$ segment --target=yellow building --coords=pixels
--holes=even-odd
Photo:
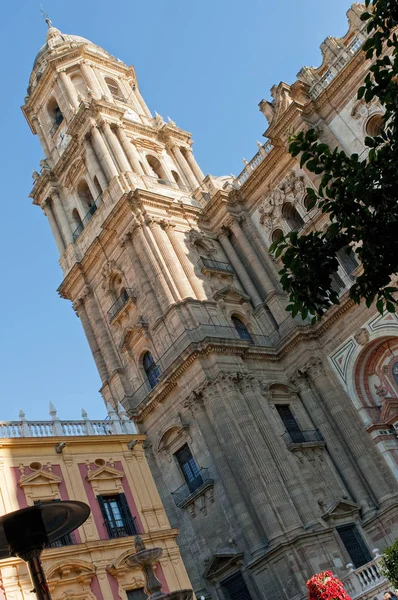
[[[134,552],[133,535],[139,532],[147,547],[162,547],[163,554],[155,571],[164,591],[191,588],[176,541],[177,530],[171,528],[146,460],[143,448],[145,436],[136,433],[135,426],[120,409],[118,418],[111,408],[108,420],[91,422],[83,410],[81,421],[60,421],[53,406],[49,409],[53,420],[46,422],[28,422],[21,411],[19,421],[0,424],[0,510],[2,515],[40,501],[81,500],[91,507],[91,516],[78,530],[43,551],[42,559],[53,599],[74,600],[140,600],[146,597],[143,591],[144,579],[139,569],[126,566],[126,558]],[[17,558],[3,561],[0,566],[0,599],[13,600],[31,599],[31,584],[26,566]]]

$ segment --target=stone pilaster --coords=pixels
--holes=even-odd
[[[164,221],[162,225],[167,235],[189,283],[197,299],[206,301],[207,297],[202,283],[195,273],[193,265],[184,251],[181,243],[175,231],[175,226],[173,223]]]
[[[379,456],[375,456],[376,452],[367,433],[363,431],[360,419],[349,397],[344,404],[341,397],[345,395],[343,389],[338,389],[331,377],[327,374],[321,359],[314,356],[306,365],[306,369],[310,378],[313,382],[318,394],[322,398],[328,413],[337,425],[340,434],[362,473],[362,475],[379,504],[397,494],[398,490],[395,478],[382,462]]]
[[[311,383],[306,369],[301,369],[292,376],[291,380],[294,386],[298,389],[301,399],[315,426],[322,434],[326,443],[328,451],[336,469],[343,481],[353,500],[356,502],[366,511],[374,507],[374,499],[352,459],[345,443],[341,437],[338,429],[320,400],[319,395],[313,391]]]
[[[141,223],[136,219],[133,223],[133,242],[141,262],[141,263],[146,271],[152,273],[152,280],[156,290],[157,290],[157,298],[163,311],[170,305],[174,303],[174,298],[154,256],[151,248],[144,233],[145,224]]]
[[[191,148],[186,148],[186,153],[185,157],[188,164],[195,176],[199,185],[201,184],[204,178],[205,177],[196,160],[194,156]]]
[[[273,504],[278,507],[280,517],[285,529],[289,531],[296,529],[301,529],[303,525],[314,521],[313,507],[307,501],[304,491],[293,470],[284,456],[286,449],[281,447],[280,442],[275,436],[272,425],[268,418],[263,406],[265,401],[263,397],[259,381],[251,374],[238,375],[238,385],[248,407],[247,413],[253,415],[253,431],[256,427],[264,441],[263,446],[259,441],[257,445],[260,451],[260,462],[262,471],[266,476],[267,487],[272,497]],[[303,521],[300,515],[303,514]]]
[[[112,130],[108,121],[103,121],[101,124],[105,137],[112,152],[114,161],[118,164],[119,168],[122,172],[127,172],[131,171],[131,168],[124,151],[120,144],[119,140],[115,134]]]
[[[52,233],[54,237],[60,256],[65,249],[65,245],[57,222],[55,218],[52,205],[49,199],[47,199],[42,206],[44,212],[48,219]]]
[[[260,306],[262,303],[260,296],[254,284],[248,274],[245,267],[238,256],[229,239],[228,232],[223,228],[218,234],[218,238],[224,250],[227,257],[234,269],[241,282],[244,289],[251,299],[253,303],[254,307]]]
[[[187,183],[190,188],[195,189],[199,186],[194,175],[191,169],[181,151],[179,147],[176,145],[169,144],[168,147],[175,159],[182,172]]]
[[[63,203],[57,191],[53,190],[52,195],[53,209],[57,220],[59,224],[60,230],[66,247],[73,242],[73,239],[71,226],[66,214]]]
[[[176,254],[168,238],[163,231],[159,222],[154,219],[149,219],[148,221],[149,227],[153,234],[158,250],[164,261],[173,282],[181,299],[190,297],[194,297],[193,291],[187,279]]]
[[[50,148],[45,137],[41,123],[37,116],[32,116],[32,120],[42,148],[44,152],[46,158],[50,167],[52,164],[52,157]]]
[[[102,92],[100,85],[96,76],[90,64],[84,61],[80,63],[80,68],[84,79],[87,86],[92,93],[96,98],[101,98]]]
[[[217,405],[221,401],[211,382],[206,382],[196,391],[191,394],[185,405],[191,412],[196,421],[214,461],[215,466],[230,500],[231,506],[241,530],[242,536],[246,540],[248,548],[253,555],[263,552],[267,544],[261,524],[250,501],[241,486],[241,479],[235,467],[234,461],[229,460],[219,436],[216,432],[212,416],[210,418],[206,409],[206,404],[215,404],[214,409],[217,413]],[[210,416],[213,410],[210,406]]]
[[[91,323],[86,308],[85,303],[87,300],[87,296],[85,295],[74,304],[74,307],[80,319],[88,341],[90,348],[100,376],[102,383],[106,383],[109,375],[104,359],[103,355],[99,346]]]
[[[108,186],[108,182],[103,170],[98,160],[92,145],[90,137],[84,137],[84,145],[86,153],[86,165],[92,179],[96,176],[102,189],[105,190]]]
[[[58,76],[62,86],[65,96],[74,110],[79,104],[76,90],[70,78],[67,74],[65,69],[62,69],[58,72]]]
[[[118,170],[103,139],[101,133],[96,125],[94,125],[91,130],[91,137],[94,149],[99,162],[104,171],[109,182],[114,178],[112,177],[118,176]]]
[[[149,315],[152,315],[155,321],[162,316],[161,308],[153,289],[146,274],[144,266],[141,262],[137,251],[134,246],[133,239],[137,240],[137,236],[134,238],[130,232],[124,236],[121,246],[126,248],[126,250],[130,258],[137,281],[138,284],[143,293],[148,306]]]
[[[133,144],[128,138],[124,128],[119,125],[116,128],[117,135],[121,145],[129,161],[134,172],[139,175],[145,175],[140,163],[139,155],[137,150]]]

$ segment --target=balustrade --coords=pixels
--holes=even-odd
[[[388,586],[388,582],[381,572],[380,565],[380,556],[377,549],[372,552],[376,555],[373,560],[358,568],[354,569],[352,564],[346,565],[350,570],[349,574],[343,579],[343,583],[352,599],[353,600],[360,600],[361,598],[370,597],[370,593],[374,597]]]

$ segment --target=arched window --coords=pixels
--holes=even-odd
[[[180,189],[184,189],[184,187],[181,181],[181,179],[177,172],[173,170],[171,172],[174,180]]]
[[[375,114],[369,118],[366,124],[365,130],[367,135],[371,137],[376,137],[382,132],[384,125],[384,120],[383,115],[379,114]]]
[[[157,178],[159,183],[165,184],[166,183],[166,179],[164,170],[159,160],[155,157],[151,155],[147,155],[147,161],[153,175]]]
[[[86,181],[85,180],[81,180],[78,185],[77,189],[79,198],[81,201],[84,208],[88,210],[96,209],[93,197]],[[95,212],[95,210],[92,211]]]
[[[246,326],[241,320],[238,316],[233,316],[232,315],[231,320],[238,334],[241,339],[246,340],[253,344],[253,340],[251,336],[249,331]]]
[[[82,220],[77,209],[74,209],[72,213],[72,215],[74,222],[76,226],[82,225]]]
[[[112,96],[116,99],[124,101],[124,98],[120,90],[118,83],[112,79],[108,78],[105,78],[105,81]]]
[[[289,226],[292,231],[298,231],[304,225],[304,221],[294,206],[291,203],[287,202],[282,206],[282,214],[285,220]]]
[[[149,383],[152,390],[157,384],[160,376],[160,372],[159,368],[154,361],[152,354],[150,352],[146,352],[143,357],[143,366]]]
[[[280,229],[275,229],[272,233],[271,239],[273,243],[279,241],[283,236],[284,235],[282,230]]]
[[[305,206],[306,210],[309,210],[309,206],[312,200],[312,198],[308,195],[310,194],[306,194],[303,200],[304,208]]]
[[[64,119],[63,115],[59,107],[55,98],[51,98],[47,106],[48,113],[52,124],[52,127],[49,133],[53,136]]]

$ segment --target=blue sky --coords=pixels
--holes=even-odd
[[[267,123],[256,106],[262,98],[269,98],[269,87],[282,80],[291,83],[302,66],[320,64],[319,45],[327,35],[340,36],[347,30],[346,11],[351,4],[345,0],[153,0],[149,2],[126,0],[44,0],[46,9],[56,27],[67,33],[78,34],[90,39],[127,63],[135,65],[141,90],[151,110],[170,117],[193,134],[195,154],[204,172],[217,175],[239,173],[243,167],[242,157],[249,159],[257,152],[256,140],[260,140]],[[56,249],[44,216],[28,197],[32,184],[31,174],[42,156],[37,138],[32,135],[20,110],[23,101],[34,56],[45,41],[46,26],[39,11],[39,0],[20,0],[2,4],[0,24],[0,49],[2,60],[2,81],[0,98],[2,186],[2,231],[0,237],[0,251],[3,290],[0,296],[2,321],[0,352],[1,385],[0,420],[17,420],[19,408],[24,409],[29,420],[48,418],[48,401],[55,403],[60,418],[79,419],[82,406],[93,419],[104,416],[104,407],[99,393],[100,381],[79,321],[68,302],[59,298],[56,290],[62,279]]]

